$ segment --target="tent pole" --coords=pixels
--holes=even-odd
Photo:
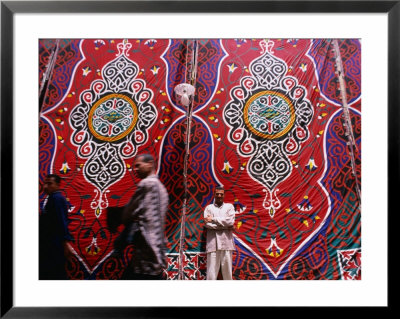
[[[193,95],[187,109],[186,118],[186,130],[185,143],[184,166],[184,170],[183,174],[184,180],[184,194],[182,212],[180,235],[179,252],[179,264],[178,279],[183,281],[184,277],[183,267],[184,253],[184,244],[186,223],[187,207],[187,202],[189,194],[187,185],[188,179],[188,165],[190,153],[190,144],[191,126],[193,105],[194,99]],[[195,87],[196,86],[197,68],[197,40],[192,40],[190,44],[191,48],[189,50],[189,40],[187,47],[188,52],[190,51],[190,59],[191,61],[188,67],[188,54],[186,56],[186,69],[185,80],[190,84]]]
[[[347,144],[348,146],[351,162],[352,168],[352,172],[355,179],[356,186],[356,190],[358,197],[361,210],[361,193],[359,185],[359,181],[357,175],[355,161],[354,150],[359,151],[355,140],[352,127],[350,114],[347,102],[346,87],[344,78],[345,74],[341,57],[340,50],[337,39],[333,39],[333,45],[336,57],[336,67],[340,88],[342,103],[343,110],[344,126],[348,140]]]
[[[43,75],[41,86],[39,92],[39,113],[41,112],[45,97],[47,94],[49,84],[52,76],[56,61],[59,49],[59,44],[60,40],[56,38],[56,42],[55,47],[51,54],[45,71]]]

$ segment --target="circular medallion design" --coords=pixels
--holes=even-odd
[[[137,122],[138,116],[137,108],[133,100],[122,94],[109,94],[96,102],[90,110],[88,118],[88,126],[91,133],[99,140],[110,142],[117,141],[129,134],[132,130]]]
[[[257,136],[267,139],[275,139],[284,136],[293,126],[295,119],[295,113],[293,103],[283,94],[279,92],[266,90],[268,91],[261,91],[250,98],[247,102],[244,108],[244,121],[249,130]]]

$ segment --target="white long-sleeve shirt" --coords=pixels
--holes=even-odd
[[[207,229],[207,234],[206,253],[219,250],[235,250],[235,246],[233,236],[233,229],[235,218],[235,214],[234,205],[227,203],[223,203],[219,208],[216,204],[211,204],[206,207],[204,213],[204,217],[211,215],[214,219],[204,225]]]

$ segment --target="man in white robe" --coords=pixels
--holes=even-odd
[[[229,203],[224,203],[224,199],[225,193],[223,187],[217,187],[214,194],[214,203],[209,205],[205,208],[204,215],[205,226],[207,229],[207,241],[206,245],[207,259],[207,280],[216,280],[221,267],[222,276],[224,280],[232,280],[232,253],[235,249],[235,246],[233,236],[233,229],[235,217],[235,213],[234,206]]]

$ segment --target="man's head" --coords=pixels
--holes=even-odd
[[[45,193],[50,194],[58,190],[59,190],[61,179],[58,175],[54,174],[50,174],[46,176],[43,187],[45,192]]]
[[[214,203],[220,206],[221,205],[223,204],[224,198],[224,188],[220,186],[217,186],[214,193]]]
[[[154,159],[152,155],[148,154],[141,154],[136,157],[134,164],[134,171],[140,179],[144,179],[145,178],[151,174],[154,173]]]

